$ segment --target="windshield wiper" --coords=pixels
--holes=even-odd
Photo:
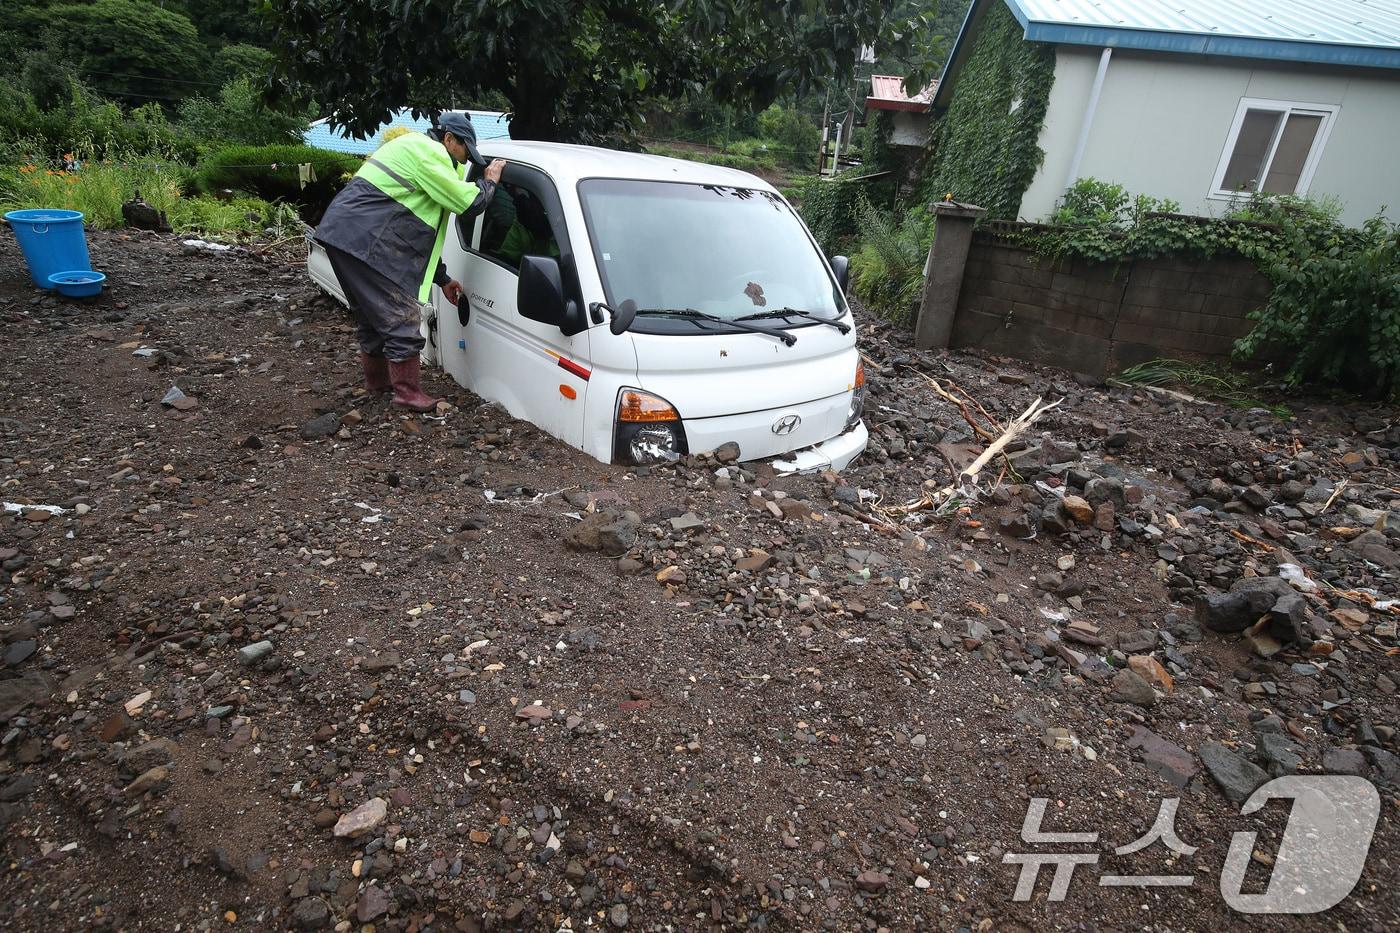
[[[797,317],[829,325],[837,328],[844,335],[850,333],[851,327],[838,319],[832,319],[817,315],[808,311],[787,307],[759,312],[737,318],[742,321],[776,318]]]
[[[796,343],[796,336],[785,331],[771,329],[751,324],[741,319],[730,319],[688,308],[682,309],[656,309],[638,309],[636,316],[664,316],[695,320],[702,320],[735,327],[742,330],[761,334],[779,339],[789,347]]]

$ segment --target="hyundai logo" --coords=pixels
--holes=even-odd
[[[794,414],[783,417],[773,424],[771,429],[774,434],[779,435],[788,435],[794,432],[801,423],[802,420],[800,416]]]

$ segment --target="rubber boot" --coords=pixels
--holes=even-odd
[[[397,406],[420,412],[431,411],[436,407],[438,400],[425,394],[420,387],[420,359],[416,356],[406,360],[397,362],[389,360],[388,367],[394,393],[392,403]]]
[[[365,390],[371,394],[377,394],[390,391],[391,385],[387,360],[382,355],[376,356],[361,351],[359,356],[364,378]]]

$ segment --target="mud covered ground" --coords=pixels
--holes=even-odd
[[[1393,412],[1372,406],[1295,404],[1294,418],[1100,385],[1007,361],[913,352],[899,333],[864,323],[872,450],[843,476],[775,477],[769,467],[704,459],[643,471],[603,466],[430,374],[430,388],[453,403],[440,418],[407,415],[361,393],[349,320],[310,287],[293,251],[190,252],[171,236],[92,233],[92,253],[112,287],[92,304],[38,295],[10,238],[0,238],[0,498],[17,506],[0,517],[0,913],[7,929],[776,930],[1396,928],[1399,924],[1396,651],[1400,437]],[[1226,905],[1218,881],[1234,831],[1257,831],[1246,891],[1263,891],[1289,811],[1285,802],[1242,817],[1239,804],[1271,775],[1361,774],[1378,788],[1382,809],[1364,874],[1349,897],[1321,917],[1244,916]],[[981,500],[940,516],[919,505],[975,453],[1036,396],[1065,400],[987,471]],[[1019,872],[1009,853],[1096,853],[1054,902],[1047,868],[1027,903],[1013,900]],[[1020,837],[1030,800],[1048,799],[1043,831],[1099,833],[1093,842],[1035,846]],[[1189,856],[1159,844],[1119,856],[1179,797],[1175,826]],[[1192,875],[1191,887],[1102,887],[1103,875]],[[928,381],[976,401],[965,415]]]

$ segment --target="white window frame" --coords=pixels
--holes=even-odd
[[[1214,177],[1209,198],[1221,200],[1231,200],[1249,196],[1250,192],[1227,190],[1223,188],[1224,179],[1235,151],[1242,126],[1248,112],[1252,110],[1261,110],[1287,114],[1299,113],[1321,117],[1322,121],[1300,176],[1296,194],[1302,197],[1307,195],[1341,107],[1336,105],[1254,98],[1242,98],[1240,103]],[[1260,181],[1262,185],[1271,169],[1287,120],[1282,120],[1270,145]]]

